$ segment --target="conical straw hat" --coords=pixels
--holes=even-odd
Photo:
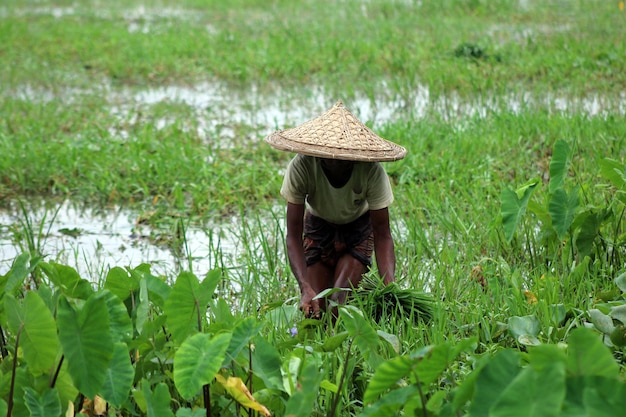
[[[406,149],[377,135],[345,108],[341,100],[329,110],[323,114],[291,129],[276,131],[265,138],[266,142],[276,149],[324,158],[357,161],[393,161],[401,159],[406,155]]]

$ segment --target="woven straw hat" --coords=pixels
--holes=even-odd
[[[276,131],[265,138],[266,142],[276,149],[324,158],[357,161],[393,161],[401,159],[406,155],[406,149],[377,135],[360,121],[344,107],[340,99],[330,110],[323,114],[291,129]]]

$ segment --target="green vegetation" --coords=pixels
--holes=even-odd
[[[78,413],[134,416],[338,416],[621,416],[625,406],[626,251],[626,59],[626,10],[620,1],[282,1],[7,1],[0,10],[0,207],[21,205],[22,218],[10,227],[23,252],[0,280],[0,415],[46,416]],[[279,190],[282,170],[292,155],[269,148],[261,139],[282,124],[237,117],[236,111],[263,114],[263,104],[281,102],[280,109],[303,108],[302,118],[313,117],[340,98],[347,104],[364,102],[381,111],[367,121],[377,132],[409,149],[405,160],[384,164],[394,184],[396,200],[391,210],[398,262],[398,284],[391,289],[377,288],[375,271],[368,280],[369,291],[357,291],[350,305],[341,308],[338,323],[304,319],[297,310],[297,288],[283,255]],[[174,245],[184,245],[188,225],[210,225],[215,216],[234,215],[241,219],[242,257],[233,265],[214,252],[219,267],[200,278],[189,272],[193,259],[181,259],[180,270],[170,276],[155,276],[146,265],[116,266],[87,277],[44,253],[47,228],[30,220],[27,201],[73,199],[105,210],[111,205],[133,208]],[[175,99],[152,102],[137,95],[166,86],[190,87],[222,98],[192,103]]]

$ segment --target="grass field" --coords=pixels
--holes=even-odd
[[[297,305],[297,287],[284,256],[284,209],[279,193],[283,170],[292,155],[272,149],[261,140],[268,134],[319,115],[339,100],[381,135],[408,148],[406,159],[384,165],[392,180],[396,200],[390,209],[401,287],[425,290],[441,303],[430,326],[421,324],[402,336],[402,352],[476,335],[479,340],[476,355],[508,347],[524,348],[505,328],[511,317],[537,317],[541,343],[566,342],[572,328],[591,322],[586,313],[617,289],[614,280],[626,267],[625,195],[626,191],[626,12],[622,1],[443,0],[439,1],[200,1],[32,1],[5,0],[0,11],[0,208],[19,212],[19,203],[70,201],[104,210],[122,207],[137,213],[137,218],[180,255],[180,263],[172,267],[172,277],[193,264],[185,250],[184,228],[207,231],[227,222],[242,249],[235,260],[224,256],[217,245],[207,249],[232,285],[230,299],[238,314],[253,316],[271,304]],[[19,245],[36,250],[37,226],[16,222],[0,226]],[[397,334],[399,323],[378,323],[383,331]],[[623,346],[614,352],[623,378]],[[98,268],[92,281],[103,282],[108,271]],[[566,173],[553,180],[559,157]],[[556,309],[563,309],[568,320],[553,321]],[[454,375],[460,380],[469,370],[461,366]],[[502,213],[514,206],[514,220]]]

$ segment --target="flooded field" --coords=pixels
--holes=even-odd
[[[517,114],[531,108],[544,108],[550,113],[573,113],[600,116],[626,115],[626,91],[616,91],[611,97],[591,92],[583,96],[572,96],[557,89],[540,94],[511,89],[509,94],[494,93],[478,94],[470,99],[452,93],[444,96],[432,94],[427,85],[408,80],[409,89],[393,84],[399,80],[377,81],[366,94],[350,88],[344,97],[313,83],[295,88],[279,83],[266,82],[243,89],[235,89],[223,82],[211,79],[195,83],[185,83],[117,82],[115,77],[93,75],[86,66],[77,68],[75,73],[51,67],[43,79],[12,84],[0,92],[0,99],[56,106],[79,106],[85,101],[98,102],[97,111],[107,114],[103,137],[122,142],[135,134],[147,120],[151,128],[164,129],[175,126],[182,132],[201,139],[209,149],[244,146],[251,141],[258,141],[272,131],[296,125],[321,113],[341,99],[357,117],[375,129],[397,121],[434,117],[452,124],[467,118],[483,118],[498,112]],[[234,265],[241,254],[241,219],[236,217],[220,219],[204,229],[192,225],[185,230],[185,247],[173,247],[161,238],[162,231],[153,230],[140,221],[142,214],[119,206],[107,210],[79,209],[66,202],[43,211],[35,208],[28,215],[44,252],[54,259],[74,265],[85,275],[99,276],[111,266],[133,266],[145,262],[152,264],[156,272],[167,273],[189,265],[201,275],[225,257]],[[0,21],[25,18],[43,18],[57,22],[78,20],[121,23],[124,34],[153,36],[181,23],[190,24],[208,37],[225,30],[210,12],[186,7],[158,7],[151,4],[129,5],[123,3],[96,2],[88,6],[75,2],[57,3],[35,2],[28,5],[15,4],[0,6]],[[527,45],[547,34],[570,32],[573,22],[564,17],[560,24],[552,26],[545,23],[526,20],[485,25],[478,31],[496,44]],[[23,250],[24,215],[11,204],[2,204],[13,209],[0,210],[0,274],[7,272],[13,258]],[[271,10],[255,9],[241,23],[247,29],[249,25],[272,25]],[[527,0],[520,0],[515,6],[520,14],[537,5]],[[366,18],[375,2],[363,2],[355,9]],[[594,59],[597,65],[611,63],[612,55],[599,53]],[[545,7],[558,11],[566,2],[549,2]],[[405,7],[422,8],[424,2],[401,2]],[[101,67],[109,67],[101,61]]]
[[[191,227],[186,231],[186,246],[181,253],[161,243],[155,233],[139,223],[139,214],[120,208],[104,211],[75,208],[67,202],[56,208],[29,213],[34,225],[41,228],[41,243],[44,252],[54,259],[73,265],[85,276],[100,276],[113,266],[135,266],[141,263],[150,263],[156,273],[171,273],[189,265],[190,259],[193,271],[200,275],[216,266],[218,259],[228,258],[234,264],[241,249],[237,241],[240,225],[235,218],[212,225],[207,231]],[[191,111],[185,120],[164,117],[158,120],[157,126],[163,128],[173,123],[182,123],[212,146],[210,140],[218,135],[220,140],[219,146],[228,146],[229,142],[241,140],[230,127],[240,124],[256,127],[257,135],[245,140],[258,140],[264,132],[299,123],[326,110],[330,102],[322,89],[314,88],[296,91],[288,91],[278,88],[270,95],[255,90],[243,92],[231,91],[218,83],[205,82],[194,86],[179,86],[173,85],[146,89],[114,88],[105,84],[86,91],[45,90],[28,86],[19,86],[3,93],[18,99],[45,103],[57,99],[72,101],[88,95],[99,94],[120,121],[119,125],[109,127],[109,134],[114,138],[125,139],[129,133],[122,127],[136,118],[140,110],[164,103],[186,105]],[[582,99],[549,96],[538,98],[527,96],[495,99],[479,98],[471,104],[454,97],[431,102],[428,90],[424,88],[418,89],[410,99],[392,98],[383,85],[379,99],[360,97],[350,100],[349,105],[355,114],[372,125],[388,123],[400,117],[422,117],[435,110],[451,120],[471,116],[485,116],[491,112],[502,111],[518,112],[526,106],[538,105],[547,106],[556,112],[574,111],[594,115],[626,113],[626,92],[610,100],[594,96]],[[24,249],[17,244],[14,232],[23,220],[22,213],[4,210],[0,213],[0,274],[6,273],[12,260]]]

